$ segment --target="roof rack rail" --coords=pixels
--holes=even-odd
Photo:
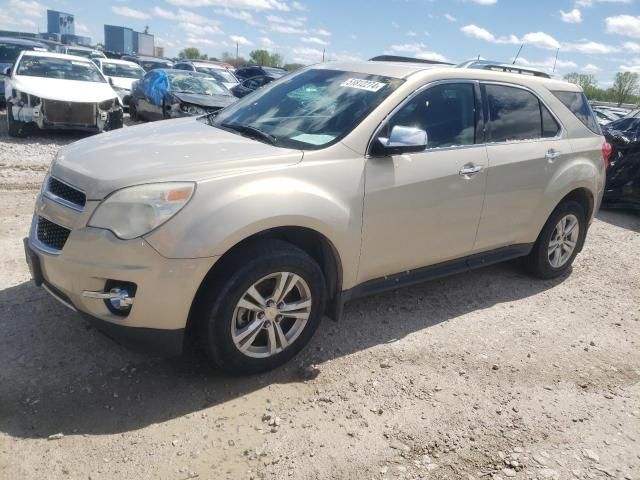
[[[447,62],[424,59],[420,59],[416,58],[392,55],[381,55],[370,58],[369,61],[390,62],[420,63],[424,64],[441,65],[454,65],[451,63]]]
[[[484,60],[469,60],[456,66],[456,68],[481,69],[497,71],[501,71],[507,73],[512,73],[528,75],[545,78],[551,78],[551,75],[544,71],[533,68],[512,64],[507,64],[499,62]]]

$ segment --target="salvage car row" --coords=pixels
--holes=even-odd
[[[63,53],[50,53],[46,46],[35,41],[19,39],[0,39],[0,89],[2,93],[0,103],[7,104],[7,122],[9,136],[23,136],[33,129],[68,129],[99,132],[121,128],[123,124],[123,112],[130,108],[134,120],[154,120],[204,114],[216,111],[285,74],[285,70],[263,67],[239,68],[237,77],[227,63],[208,61],[184,61],[174,64],[168,60],[152,57],[124,56],[120,59],[107,58],[102,52],[85,47],[66,47]]]

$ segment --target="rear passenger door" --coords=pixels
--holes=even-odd
[[[564,136],[561,124],[539,97],[529,89],[515,85],[484,83],[482,87],[485,115],[488,120],[486,130],[488,161],[487,187],[483,211],[473,252],[480,252],[510,245],[534,242],[539,230],[534,218],[544,202],[545,191],[563,161],[571,156],[569,141]]]

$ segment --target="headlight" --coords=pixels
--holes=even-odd
[[[89,221],[89,226],[111,230],[118,237],[126,240],[136,238],[148,233],[166,222],[180,211],[189,201],[195,190],[195,184],[191,182],[169,182],[130,187],[117,191],[105,199],[98,207]]]
[[[183,112],[188,113],[191,115],[201,115],[206,113],[206,112],[203,108],[193,105],[188,105],[182,104],[180,108]]]

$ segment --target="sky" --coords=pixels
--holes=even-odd
[[[609,87],[617,71],[634,71],[640,73],[640,0],[311,0],[113,0],[109,2],[81,0],[0,0],[0,28],[33,32],[46,30],[46,8],[75,14],[77,34],[91,36],[95,44],[103,42],[103,24],[123,25],[142,31],[147,25],[156,38],[156,46],[164,46],[166,56],[175,56],[184,47],[195,47],[210,56],[220,57],[223,52],[234,52],[238,43],[240,56],[248,57],[250,50],[261,48],[282,54],[286,63],[316,63],[322,60],[323,49],[327,60],[363,60],[384,53],[447,61],[457,63],[477,56],[510,63],[525,43],[517,63],[552,70],[557,50],[559,54],[555,73],[560,76],[573,71],[595,75],[601,87]]]

